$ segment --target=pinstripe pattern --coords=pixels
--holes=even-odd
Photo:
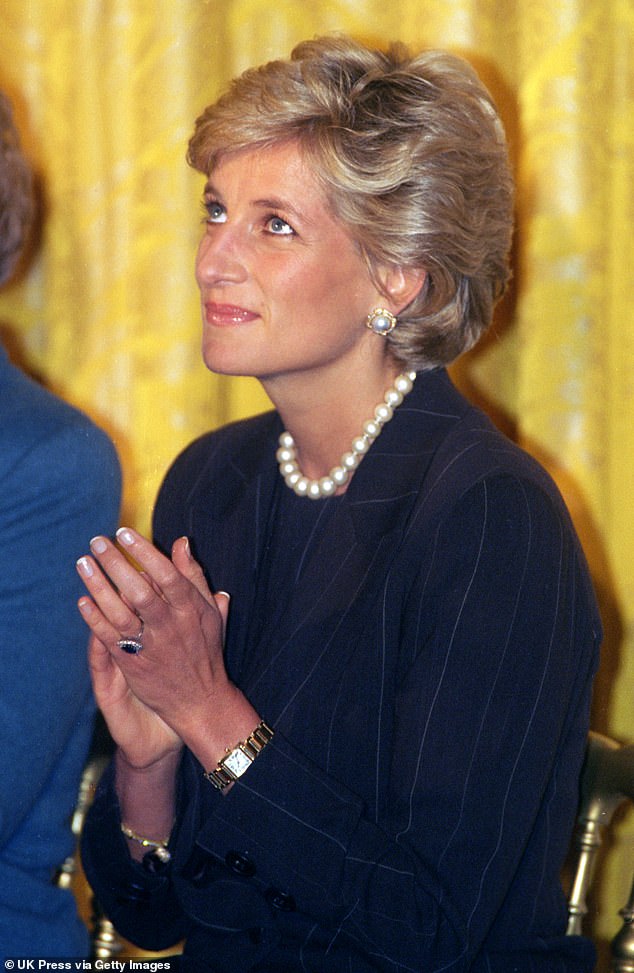
[[[344,498],[294,509],[301,501],[285,496],[282,510],[269,516],[278,476],[273,457],[277,420],[272,415],[232,427],[192,445],[169,474],[157,508],[156,537],[164,548],[180,533],[188,533],[214,585],[233,594],[226,658],[231,675],[278,733],[226,799],[206,788],[192,756],[183,765],[185,802],[175,853],[174,887],[157,886],[152,894],[167,897],[171,917],[189,916],[188,955],[214,957],[213,970],[371,971],[583,971],[592,969],[592,948],[582,940],[563,938],[565,904],[556,878],[571,828],[600,626],[581,553],[561,500],[545,474],[463,401],[441,371],[424,376],[365,459]],[[275,528],[294,523],[296,548],[288,564],[275,557]],[[254,874],[237,876],[223,863],[231,850],[246,857]],[[150,946],[165,932],[165,914],[141,922]],[[110,798],[105,792],[94,812],[104,838]],[[138,909],[118,907],[124,932],[140,921]],[[271,908],[271,890],[283,893],[294,908]],[[122,864],[109,878],[113,884],[127,880]]]

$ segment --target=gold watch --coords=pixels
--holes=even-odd
[[[272,739],[274,732],[263,720],[245,740],[240,742],[233,749],[227,749],[226,753],[214,770],[204,772],[204,777],[219,790],[223,790],[244,774],[268,742]]]

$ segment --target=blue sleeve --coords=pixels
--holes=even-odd
[[[115,450],[105,434],[79,413],[60,408],[61,422],[53,422],[48,415],[40,433],[26,438],[22,448],[13,448],[11,462],[3,462],[0,480],[0,681],[0,736],[4,743],[0,751],[0,847],[6,843],[28,813],[74,731],[91,691],[86,659],[87,631],[75,605],[83,589],[75,569],[75,560],[86,551],[88,540],[97,533],[111,534],[116,527],[120,496],[120,472]],[[4,431],[6,441],[12,433],[10,429]]]

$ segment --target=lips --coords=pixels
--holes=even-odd
[[[260,315],[248,309],[233,305],[227,304],[221,304],[213,302],[205,302],[203,306],[204,310],[205,319],[208,324],[221,327],[244,324],[256,320]]]

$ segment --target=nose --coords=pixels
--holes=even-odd
[[[244,282],[247,272],[244,256],[235,232],[223,225],[218,225],[207,231],[200,241],[196,259],[196,279],[200,288],[205,287]]]

